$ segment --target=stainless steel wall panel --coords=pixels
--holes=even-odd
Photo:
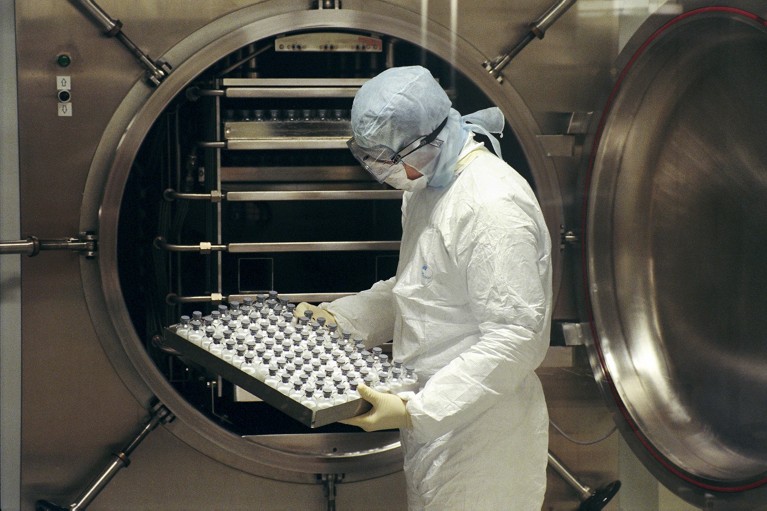
[[[19,508],[21,475],[20,465],[21,459],[21,341],[22,329],[19,319],[21,315],[21,261],[19,257],[0,257],[0,508],[12,510]],[[0,6],[0,88],[3,92],[0,97],[0,239],[20,240],[19,182],[16,53],[14,7],[13,2],[2,2]]]
[[[191,509],[260,510],[293,510],[322,511],[327,508],[322,485],[317,484],[315,475],[308,475],[303,484],[290,484],[267,478],[256,478],[244,472],[229,469],[183,444],[176,436],[159,429],[149,437],[135,453],[131,466],[120,473],[94,503],[92,509],[128,510],[143,509],[161,509],[171,511],[187,511]],[[405,510],[404,493],[395,490],[403,486],[402,472],[359,482],[343,482],[337,486],[337,510],[363,509],[374,511]]]

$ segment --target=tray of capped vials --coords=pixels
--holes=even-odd
[[[310,315],[299,318],[293,318],[293,305],[276,299],[274,294],[224,305],[204,317],[200,311],[180,318],[180,322],[165,329],[165,343],[186,358],[238,386],[308,427],[315,428],[358,415],[370,409],[370,404],[360,398],[356,390],[360,382],[384,392],[404,391],[416,384],[412,368],[403,368],[398,362],[390,363],[380,348],[366,350],[362,341],[336,331],[335,326],[312,320]]]

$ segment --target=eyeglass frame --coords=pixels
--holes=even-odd
[[[389,158],[384,160],[371,156],[369,150],[357,144],[353,136],[347,142],[347,146],[354,157],[380,184],[393,173],[397,166],[403,163],[403,159],[420,149],[428,145],[432,145],[438,148],[442,145],[443,141],[437,138],[440,133],[447,123],[449,117],[446,117],[432,132],[427,135],[419,137],[402,147]],[[367,159],[371,159],[375,162],[382,165],[386,165],[386,169],[382,172],[377,172],[375,168],[370,163]],[[364,153],[366,157],[360,157],[358,153]],[[417,146],[407,151],[413,144]]]

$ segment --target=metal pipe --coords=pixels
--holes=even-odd
[[[33,256],[38,254],[40,249],[38,238],[33,237],[29,237],[25,240],[7,241],[0,241],[0,254],[24,254],[29,256]]]
[[[577,0],[562,0],[554,5],[535,22],[530,27],[531,31],[540,39],[544,37],[546,30],[564,14],[571,6],[575,4]]]
[[[86,257],[95,257],[97,249],[97,237],[91,233],[83,233],[77,238],[70,238],[47,240],[41,240],[36,237],[31,236],[24,240],[0,241],[0,255],[5,254],[25,254],[31,257],[38,255],[40,251],[47,250],[71,250],[85,253]]]
[[[219,148],[220,149],[227,149],[227,144],[223,141],[201,141],[197,143],[198,147],[202,148],[213,149]]]
[[[214,293],[209,295],[191,296],[180,296],[173,293],[166,295],[165,300],[167,304],[174,305],[188,303],[201,303],[220,302],[224,300],[224,296],[219,293]]]
[[[215,245],[209,242],[202,242],[196,245],[185,245],[168,243],[164,238],[157,236],[154,241],[154,246],[159,249],[171,252],[198,252],[204,254],[208,254],[215,251],[216,252],[227,251],[228,249],[227,245]]]
[[[171,252],[195,252],[205,254],[213,252],[246,253],[300,252],[329,251],[394,251],[400,249],[400,241],[346,241],[336,242],[332,241],[320,242],[285,242],[263,243],[245,243],[213,244],[205,241],[195,245],[170,244],[163,237],[158,237],[153,241],[156,248]]]
[[[548,453],[548,464],[573,488],[578,492],[581,503],[578,509],[580,511],[598,511],[604,508],[612,499],[619,490],[621,485],[619,480],[614,481],[596,490],[595,490],[580,482],[556,456],[550,450]]]
[[[537,20],[529,25],[529,31],[505,54],[499,56],[492,60],[486,60],[483,64],[484,67],[499,83],[503,81],[501,74],[502,70],[507,66],[514,57],[536,37],[542,39],[550,26],[560,18],[577,0],[559,0]]]
[[[111,37],[121,30],[122,24],[120,21],[112,18],[99,6],[93,0],[76,0],[78,4],[84,8],[103,28],[105,34]]]
[[[264,243],[233,243],[228,245],[227,251],[231,253],[266,253],[281,252],[348,251],[395,251],[400,249],[400,241],[344,241],[342,242],[286,242]]]
[[[166,189],[163,195],[165,200],[169,201],[180,200],[205,200],[215,203],[225,200],[232,202],[273,201],[318,200],[396,200],[401,199],[403,192],[399,190],[300,190],[278,191],[244,191],[222,192],[215,189],[209,193],[191,193],[181,192],[171,189]]]
[[[226,200],[231,202],[244,201],[282,201],[305,200],[394,200],[401,199],[403,192],[399,190],[304,190],[300,191],[241,191],[227,192]]]
[[[123,468],[130,464],[129,456],[148,435],[152,431],[159,425],[172,421],[175,417],[163,404],[157,403],[152,407],[150,418],[142,429],[128,444],[121,452],[113,454],[113,458],[102,471],[74,502],[65,508],[44,500],[36,502],[36,511],[62,511],[66,509],[73,511],[85,510],[88,506],[109,483],[114,476]]]
[[[548,458],[549,465],[572,487],[578,492],[581,500],[589,497],[592,493],[592,489],[580,482],[562,463],[556,456],[549,451]]]
[[[206,200],[215,203],[220,202],[226,198],[226,193],[214,190],[209,193],[197,193],[177,192],[176,190],[168,188],[164,191],[163,196],[166,201],[183,200]]]
[[[226,94],[224,90],[216,89],[202,89],[197,86],[190,86],[186,91],[186,97],[191,101],[196,101],[205,96],[212,97],[222,97]]]
[[[72,0],[88,12],[92,18],[98,22],[104,29],[104,34],[110,37],[116,37],[139,61],[146,68],[146,78],[152,85],[157,86],[169,75],[172,70],[170,64],[161,60],[154,61],[145,53],[134,44],[122,31],[122,22],[111,17],[93,0]]]

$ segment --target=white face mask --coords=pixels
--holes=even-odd
[[[401,166],[384,180],[385,183],[397,189],[407,191],[417,191],[426,188],[427,184],[427,179],[425,175],[413,180],[409,179],[403,166]]]

